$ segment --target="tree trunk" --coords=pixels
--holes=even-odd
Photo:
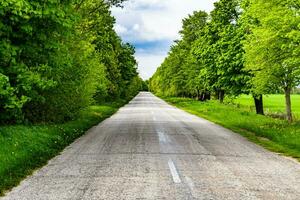
[[[200,101],[200,92],[197,88],[197,100]]]
[[[257,114],[264,115],[263,100],[263,95],[259,95],[257,96],[253,96],[255,102],[256,112]]]
[[[211,93],[210,92],[206,92],[206,94],[204,95],[206,95],[205,99],[207,100],[211,100]]]
[[[286,108],[287,120],[290,122],[294,121],[293,120],[292,114],[291,103],[291,89],[289,88],[285,88],[285,94]]]
[[[216,99],[219,99],[219,92],[220,91],[216,90],[213,96],[215,100]]]
[[[225,92],[224,90],[220,90],[219,93],[219,99],[220,103],[223,103],[224,102]]]
[[[201,101],[205,101],[205,93],[203,92],[201,92]]]

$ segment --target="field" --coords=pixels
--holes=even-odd
[[[77,120],[57,125],[40,125],[28,126],[22,125],[4,126],[0,127],[0,197],[6,189],[7,190],[18,184],[20,180],[21,180],[33,172],[33,170],[44,165],[49,159],[55,156],[68,145],[86,132],[89,128],[115,113],[121,105],[122,106],[125,102],[121,102],[108,103],[98,106],[92,106],[82,111]]]
[[[265,113],[268,114],[278,114],[285,113],[285,102],[284,95],[266,95],[268,96],[264,96],[264,101]],[[245,108],[254,112],[255,109],[252,97],[247,95],[242,95],[242,96],[238,98],[233,101],[235,104],[239,104],[240,106]],[[296,120],[300,120],[300,95],[292,95],[291,100],[292,98],[292,108],[293,114]],[[232,100],[228,100],[226,101],[230,101]]]
[[[182,98],[164,97],[163,99],[173,105],[186,111],[212,121],[246,137],[250,140],[265,147],[270,150],[299,159],[300,161],[300,121],[295,121],[294,123],[290,124],[285,120],[273,118],[269,116],[256,115],[254,111],[251,107],[253,107],[252,99],[247,96],[243,96],[234,100],[235,103],[239,103],[240,105],[229,103],[221,104],[217,101],[201,102],[192,99]],[[265,100],[266,109],[270,112],[284,112],[284,103],[283,96],[277,95],[269,95]],[[298,117],[300,111],[299,106],[294,105],[300,102],[300,96],[293,96],[294,104],[293,109]]]

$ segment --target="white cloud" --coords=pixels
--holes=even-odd
[[[155,73],[156,69],[162,62],[165,58],[167,54],[145,54],[141,53],[140,55],[139,53],[135,55],[139,65],[139,72],[141,77],[145,80],[149,78]]]
[[[112,12],[116,19],[116,24],[115,29],[120,36],[127,42],[134,44],[139,43],[139,44],[144,43],[164,41],[172,41],[177,39],[180,37],[178,33],[181,28],[182,19],[196,10],[204,10],[209,12],[213,7],[213,3],[217,0],[130,0],[124,4],[124,8],[112,8]],[[148,78],[152,75],[149,71],[154,72],[156,68],[160,65],[167,53],[165,46],[161,48],[165,51],[158,56],[159,48],[155,48],[151,54],[148,48],[147,51],[150,54],[143,54],[143,56],[136,56],[139,61],[140,72],[143,78]],[[151,66],[151,70],[145,71]],[[146,69],[141,66],[147,66]],[[139,51],[143,51],[143,49],[139,49]]]
[[[134,32],[135,31],[139,31],[140,28],[139,24],[135,24],[133,27]]]

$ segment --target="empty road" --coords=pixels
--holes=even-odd
[[[172,200],[179,199],[267,199],[300,200],[300,165],[291,159],[276,155],[248,141],[242,137],[226,129],[173,107],[151,94],[152,93],[141,93],[117,113],[97,126],[93,128],[67,148],[58,156],[53,159],[44,167],[37,171],[1,199],[6,200],[63,200],[67,199],[74,200],[80,199],[95,200],[149,199],[153,200],[168,199]]]

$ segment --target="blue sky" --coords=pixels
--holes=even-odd
[[[180,38],[178,33],[181,28],[181,20],[196,10],[204,10],[208,12],[213,9],[213,3],[217,0],[129,0],[124,4],[124,8],[113,8],[112,12],[116,19],[115,29],[125,42],[128,42],[132,44],[136,47],[136,54],[135,56],[139,64],[139,71],[142,78],[146,79],[150,78],[163,61],[166,56],[173,41]]]

